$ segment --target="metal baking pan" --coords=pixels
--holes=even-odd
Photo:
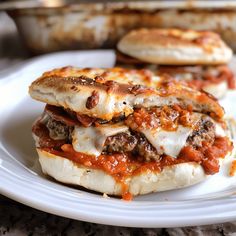
[[[118,40],[129,31],[136,28],[144,27],[153,28],[151,27],[165,28],[169,27],[188,28],[203,30],[212,30],[218,32],[226,42],[230,46],[236,51],[236,1],[132,1],[70,1],[55,0],[51,1],[41,1],[37,7],[20,8],[8,7],[7,13],[13,18],[26,45],[34,54],[39,54],[53,51],[77,49],[115,48]]]

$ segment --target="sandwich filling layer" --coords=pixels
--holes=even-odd
[[[133,113],[126,117],[121,115],[109,121],[83,115],[73,112],[70,110],[50,105],[46,105],[44,113],[33,125],[33,134],[36,141],[36,147],[51,153],[71,160],[76,164],[102,170],[115,178],[115,180],[123,184],[125,194],[126,190],[125,180],[144,171],[155,171],[160,172],[164,167],[187,162],[195,162],[201,165],[207,174],[216,174],[219,170],[219,163],[218,158],[224,158],[232,149],[232,144],[226,135],[224,123],[218,123],[209,116],[201,113],[193,112],[191,107],[184,109],[178,105],[146,108],[144,107],[135,108]]]

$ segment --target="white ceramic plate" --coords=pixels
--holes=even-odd
[[[137,197],[130,203],[116,198],[104,198],[98,194],[60,184],[44,176],[39,167],[33,141],[31,135],[31,124],[42,111],[45,105],[30,99],[27,92],[29,84],[46,70],[61,66],[70,65],[85,67],[108,67],[113,66],[115,59],[114,51],[84,51],[82,52],[70,52],[53,54],[35,59],[0,74],[0,192],[13,199],[35,208],[48,212],[75,219],[105,224],[138,227],[168,227],[207,224],[236,220],[236,177],[228,177],[228,171],[231,160],[226,161],[220,173],[197,185],[184,189],[153,194]],[[222,103],[226,105],[226,111],[232,113],[236,118],[236,109],[234,105],[236,96],[232,91]]]

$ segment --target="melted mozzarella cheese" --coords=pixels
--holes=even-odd
[[[160,128],[156,130],[142,130],[142,132],[146,137],[151,144],[159,151],[171,156],[175,158],[179,155],[180,150],[185,146],[188,136],[193,132],[195,126],[201,118],[202,114],[194,112],[191,116],[192,123],[192,127],[185,127],[181,125],[178,126],[177,130],[173,131],[169,131],[163,130]]]
[[[123,132],[127,132],[128,131],[128,127],[122,124],[117,123],[119,124],[109,125],[102,125],[98,127],[88,127],[76,126],[72,134],[72,144],[75,151],[85,153],[85,154],[99,156],[101,153],[103,149],[105,141],[106,141],[107,137]]]
[[[130,129],[122,123],[116,124],[107,124],[96,127],[88,127],[76,126],[72,134],[72,143],[74,150],[90,155],[99,156],[103,150],[105,142],[107,137],[115,135],[122,132],[126,132]],[[160,129],[160,128],[155,130],[151,129],[146,129],[141,131],[145,136],[150,143],[159,151],[176,158],[179,154],[181,150],[185,145],[188,137],[193,131],[194,127],[186,127],[179,125],[176,131],[168,131]],[[216,128],[216,136],[225,136],[225,132],[221,126],[215,122]],[[197,113],[193,113],[192,119],[195,125],[201,118],[201,114]]]
[[[192,133],[192,129],[188,127],[184,127],[180,125],[179,125],[177,130],[173,131],[165,131],[160,129],[156,130],[144,130],[143,133],[151,144],[159,151],[163,152],[167,155],[169,155],[176,158],[178,155],[181,149],[185,146],[188,136]]]
[[[75,127],[73,132],[72,135],[72,144],[75,151],[84,153],[86,154],[98,156],[100,154],[102,150],[102,147],[101,143],[100,146],[98,141],[104,142],[104,137],[101,135],[100,137],[97,131],[94,127]]]
[[[127,126],[122,124],[123,123],[119,123],[115,124],[112,124],[114,125],[108,124],[102,125],[95,128],[97,130],[102,134],[107,137],[123,132],[127,132],[128,131],[128,127]]]
[[[214,122],[215,124],[215,131],[216,137],[225,137],[226,136],[226,132],[219,123]]]
[[[176,158],[183,147],[185,146],[188,136],[193,132],[194,126],[198,122],[202,115],[199,113],[193,113],[192,116],[193,122],[193,126],[192,128],[179,125],[177,130],[173,131],[165,131],[160,129],[156,130],[143,130],[142,132],[146,137],[151,144],[159,151]],[[211,121],[215,124],[215,131],[216,137],[222,137],[226,136],[226,132],[225,131],[220,124],[216,122],[212,119],[210,117]]]

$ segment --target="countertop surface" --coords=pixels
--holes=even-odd
[[[95,236],[99,235],[120,236],[130,236],[128,235],[141,236],[145,235],[148,236],[188,236],[186,235],[195,236],[231,236],[236,235],[236,222],[204,226],[177,228],[163,228],[157,229],[135,228],[119,227],[103,225],[73,220],[66,218],[57,216],[34,209],[11,200],[5,197],[0,195],[0,235],[13,236],[19,236],[28,235],[32,236],[45,235],[65,235],[72,236],[76,235],[81,236]]]
[[[111,235],[115,236],[122,235],[146,235],[150,236],[159,235],[170,235],[174,236],[191,235],[195,236],[210,235],[218,236],[219,235],[236,235],[236,221],[222,224],[203,226],[179,228],[166,228],[154,229],[134,228],[120,227],[101,225],[79,221],[69,219],[57,216],[34,209],[19,203],[0,195],[0,235],[12,236],[31,235],[81,235],[79,236],[88,235],[90,236],[95,235]],[[9,17],[4,13],[0,13],[0,70],[12,65],[29,57],[30,56],[26,51],[17,33],[16,27]]]

